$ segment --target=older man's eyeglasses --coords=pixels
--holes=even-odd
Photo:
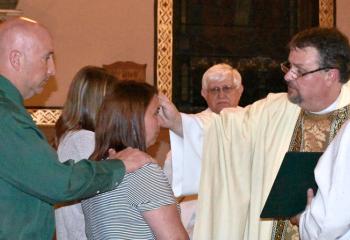
[[[326,66],[328,67],[323,67],[315,69],[315,70],[304,72],[297,72],[299,71],[294,72],[292,71],[296,79],[299,78],[304,77],[306,75],[314,73],[319,71],[332,69],[336,67],[332,67]],[[287,61],[280,64],[281,69],[285,74],[289,72],[291,70],[291,66],[290,62]]]
[[[227,94],[231,92],[234,88],[233,86],[228,86],[226,85],[224,86],[220,88],[221,87],[216,87],[210,88],[209,87],[208,92],[213,95],[219,95],[221,91],[225,94]]]

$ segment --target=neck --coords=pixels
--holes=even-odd
[[[315,111],[317,112],[309,111],[312,113],[321,115],[319,114],[326,114],[335,110],[336,110],[337,107],[338,97],[335,101],[325,108],[320,111]]]
[[[300,106],[305,110],[311,112],[322,112],[327,109],[336,102],[339,97],[340,96],[343,84],[339,82],[335,83],[337,84],[332,84],[331,86],[320,93],[319,93],[317,98],[313,99],[313,105],[308,105]]]

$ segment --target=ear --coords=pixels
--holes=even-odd
[[[207,102],[207,97],[208,93],[207,90],[202,88],[201,91],[201,95]]]
[[[241,96],[244,90],[244,86],[242,85],[240,85],[239,90],[240,96]]]
[[[22,56],[23,56],[21,52],[17,50],[12,50],[9,55],[9,60],[10,64],[13,68],[14,69],[17,71],[19,71],[21,67]]]
[[[340,77],[339,74],[340,74],[338,69],[332,69],[328,70],[326,77],[326,83],[329,87],[330,86],[336,82],[339,82]]]

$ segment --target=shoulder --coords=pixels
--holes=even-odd
[[[63,137],[60,142],[57,150],[59,158],[61,162],[65,161],[69,159],[79,160],[83,158],[88,158],[94,150],[95,144],[94,132],[86,130],[79,130],[77,131],[70,131],[66,133]]]
[[[256,113],[262,112],[267,114],[272,115],[276,113],[282,113],[286,111],[299,111],[300,107],[296,104],[291,103],[288,98],[287,93],[269,93],[265,98],[255,102],[251,105],[244,108],[247,109],[251,112]]]
[[[350,120],[347,120],[343,125],[339,131],[335,138],[330,145],[331,146],[335,145],[338,146],[339,144],[343,143],[346,145],[346,149],[350,140]],[[335,149],[336,153],[338,151],[337,147]],[[332,147],[327,147],[330,148]]]
[[[15,114],[12,108],[11,107],[0,100],[0,114],[1,118],[0,119],[0,123],[13,123],[12,119],[14,118],[14,114]]]
[[[293,116],[300,111],[300,107],[296,104],[291,103],[288,99],[287,93],[269,93],[266,97],[251,104],[243,108],[228,109],[224,109],[220,114],[221,116],[219,120],[223,121],[225,124],[229,125],[237,123],[241,125],[243,121],[249,120],[249,124],[253,122],[259,123],[265,120],[280,119],[289,116]]]
[[[7,131],[14,131],[12,130],[18,131],[19,129],[23,130],[27,130],[34,131],[36,135],[39,135],[42,139],[42,135],[35,124],[32,118],[23,105],[18,105],[8,99],[2,95],[0,93],[0,126],[2,126],[2,128],[6,128]]]
[[[150,163],[151,164],[147,164],[138,170],[133,173],[128,174],[129,176],[129,184],[131,188],[136,189],[143,191],[146,189],[150,190],[153,189],[161,188],[166,189],[171,189],[170,185],[166,176],[164,172],[158,164]]]
[[[81,130],[73,131],[69,132],[69,137],[73,139],[77,139],[78,140],[84,138],[94,138],[94,132],[88,130],[82,129]]]
[[[170,204],[174,204],[176,201],[172,191],[169,183],[164,173],[158,164],[148,164],[143,167],[134,173],[128,174],[130,177],[128,175],[128,197],[129,201],[132,205],[137,207],[141,211],[148,211],[166,205]]]
[[[160,166],[158,164],[152,163],[150,163],[143,166],[143,167],[136,171],[135,170],[134,176],[137,177],[143,176],[151,178],[155,177],[160,178],[166,178],[164,173]]]
[[[1,95],[1,90],[0,93],[0,116],[1,116],[0,120],[3,121],[8,121],[11,119],[21,116],[20,111],[20,110],[13,102],[8,99],[2,94]]]
[[[85,142],[90,143],[88,142],[94,143],[94,132],[86,130],[78,130],[74,131],[70,131],[65,134],[62,139],[61,142],[80,143]]]
[[[292,104],[288,99],[287,93],[269,93],[266,97],[253,103],[252,106],[259,106],[263,105],[266,107],[283,104]]]

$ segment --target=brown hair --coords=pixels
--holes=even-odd
[[[137,148],[143,151],[146,150],[144,118],[146,110],[152,99],[157,93],[156,88],[148,84],[134,81],[127,80],[119,83],[113,93],[104,99],[97,118],[95,133],[95,149],[89,159],[100,160],[108,157],[108,149],[112,148],[118,151],[122,150],[127,147]]]
[[[110,74],[104,69],[100,67],[90,66],[85,66],[76,73],[70,86],[67,98],[63,108],[62,113],[55,126],[56,132],[56,142],[59,142],[62,136],[68,131],[84,129],[87,130],[94,131],[95,129],[96,118],[98,110],[102,103],[104,96],[113,90],[118,80],[114,76]]]
[[[350,47],[348,38],[336,28],[326,28],[317,27],[313,28],[310,28],[296,34],[292,39],[288,45],[290,49],[299,48],[312,47],[316,48],[320,56],[319,63],[319,67],[331,68],[335,68],[339,69],[340,75],[340,82],[345,83],[348,81],[350,74]]]

